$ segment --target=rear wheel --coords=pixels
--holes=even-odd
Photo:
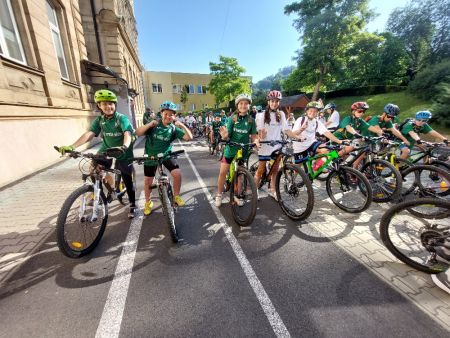
[[[246,169],[239,166],[236,172],[230,188],[230,201],[233,217],[236,223],[242,226],[247,226],[252,223],[256,214],[257,202],[257,190],[254,179],[250,172]]]
[[[164,213],[171,237],[174,243],[178,243],[178,235],[175,222],[175,211],[173,207],[172,200],[171,186],[161,186],[161,196],[163,212]]]
[[[102,191],[100,195],[97,208],[94,208],[94,190],[92,185],[84,185],[71,193],[64,203],[58,215],[56,224],[57,240],[58,247],[62,253],[68,257],[75,258],[81,257],[89,253],[97,246],[103,235],[108,219],[108,213],[106,197]]]
[[[371,185],[373,193],[372,197],[374,202],[387,202],[396,199],[401,194],[402,179],[401,175],[395,167],[387,161],[379,159],[374,159],[370,162],[368,162],[363,165],[360,171],[365,175]]]
[[[450,194],[450,173],[443,169],[436,167],[433,165],[418,165],[416,166],[412,166],[403,172],[402,196],[406,196],[410,194],[418,194],[422,197],[437,197],[448,198]]]
[[[287,216],[294,220],[304,220],[311,214],[314,204],[314,194],[311,181],[301,168],[292,164],[286,164],[282,169],[278,171],[276,179],[276,189],[277,197],[280,207]]]

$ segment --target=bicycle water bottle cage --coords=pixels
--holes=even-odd
[[[238,149],[236,157],[238,159],[242,159],[243,155],[243,153],[242,149]]]

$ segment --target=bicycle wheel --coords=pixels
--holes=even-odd
[[[91,252],[98,244],[104,232],[108,218],[108,213],[106,197],[102,191],[99,198],[97,210],[94,210],[94,190],[92,185],[84,185],[72,192],[64,202],[58,216],[56,224],[57,242],[60,251],[69,258],[79,258]]]
[[[450,173],[443,169],[430,165],[416,165],[406,169],[403,173],[402,195],[406,196],[410,194],[418,194],[422,197],[436,197],[449,198],[450,192]]]
[[[373,201],[382,203],[383,202],[387,202],[398,198],[401,192],[402,181],[402,177],[399,171],[391,164],[384,160],[378,159],[374,159],[370,162],[365,163],[361,169],[361,171],[366,177],[371,185],[373,193],[372,197]]]
[[[304,220],[311,214],[314,204],[314,193],[311,181],[309,178],[301,168],[292,164],[286,164],[282,169],[278,171],[275,184],[276,184],[276,191],[279,204],[284,213],[290,218],[294,220]]]
[[[440,168],[444,170],[448,173],[450,173],[450,164],[447,163],[443,161],[437,160],[433,160],[430,164],[436,167]]]
[[[222,143],[216,143],[216,151],[215,149],[217,159],[220,161],[222,158],[223,154],[224,144]]]
[[[346,166],[342,166],[337,170],[331,172],[326,182],[326,189],[330,198],[336,206],[345,211],[351,213],[358,213],[364,211],[370,206],[372,199],[372,189],[369,182],[365,176],[355,169]]]
[[[178,235],[175,222],[175,212],[172,204],[171,187],[163,185],[165,186],[160,186],[160,190],[163,212],[164,216],[165,215],[170,234],[172,239],[174,243],[178,243]]]
[[[447,201],[434,198],[424,198],[419,200],[406,201],[396,205],[387,210],[381,219],[380,226],[380,233],[382,241],[388,250],[398,259],[408,265],[418,270],[428,273],[438,273],[447,270],[449,266],[448,262],[438,256],[434,247],[441,245],[450,235],[450,201]],[[410,213],[411,208],[422,207],[420,206],[434,210],[431,214],[425,217],[418,217]],[[441,217],[435,219],[434,214],[439,214]]]
[[[216,148],[216,143],[214,142],[215,143],[211,143],[211,142],[208,138],[208,142],[209,150],[210,155],[213,155]]]
[[[249,171],[240,166],[237,169],[236,173],[230,188],[230,201],[233,217],[236,223],[242,226],[247,226],[251,224],[256,214],[257,202],[257,188],[253,177]]]

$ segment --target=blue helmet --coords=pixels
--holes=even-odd
[[[427,111],[420,111],[416,113],[415,118],[417,120],[427,120],[431,118],[432,116],[431,112]]]
[[[177,110],[177,105],[170,101],[166,101],[162,103],[160,107],[162,111],[163,110],[170,110],[174,112],[178,111]]]
[[[387,115],[391,117],[395,117],[399,114],[400,110],[400,109],[397,105],[390,103],[389,103],[385,105],[383,110]]]
[[[336,109],[336,107],[337,107],[335,103],[331,102],[327,104],[326,104],[324,108],[325,109]]]

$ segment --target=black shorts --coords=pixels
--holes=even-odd
[[[162,163],[166,169],[170,172],[175,169],[176,169],[180,168],[175,159],[169,159],[162,162]],[[157,165],[153,166],[150,166],[144,165],[144,175],[147,177],[154,177],[156,173],[157,167]]]
[[[116,160],[115,165],[115,169],[119,169],[122,174],[131,176],[133,171],[133,164],[125,160]],[[94,165],[98,164],[103,166],[108,169],[111,168],[113,160],[111,159],[107,159],[103,160],[99,160],[93,161]]]
[[[302,152],[294,154],[294,163],[297,164],[301,163],[305,161],[306,161],[309,156],[314,156],[316,153],[317,149],[322,143],[323,142],[315,141],[309,148]]]

